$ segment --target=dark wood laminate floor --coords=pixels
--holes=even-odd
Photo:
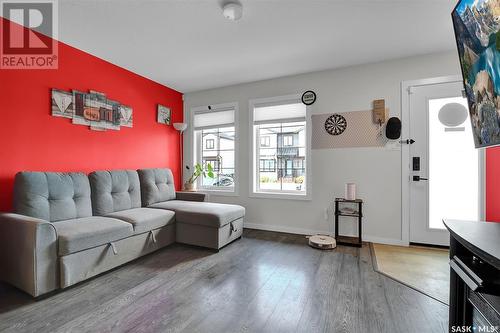
[[[339,247],[334,251],[319,251],[308,247],[303,236],[250,230],[245,230],[244,238],[232,244],[215,254],[207,250],[176,244],[74,287],[38,301],[8,286],[0,284],[0,331],[23,332],[355,332],[447,332],[448,307],[374,271],[369,245],[362,248]]]

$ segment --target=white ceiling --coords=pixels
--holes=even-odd
[[[449,50],[455,48],[450,14],[457,0],[241,0],[244,7],[243,18],[237,23],[226,20],[221,13],[219,0],[62,0],[59,3],[59,38],[64,42],[182,92],[189,92],[283,76]]]

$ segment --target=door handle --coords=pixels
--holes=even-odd
[[[399,142],[402,144],[406,144],[410,145],[416,142],[414,141],[416,140],[411,139],[408,139],[404,140],[400,140]]]
[[[428,178],[424,178],[417,175],[414,175],[413,177],[413,181],[428,181]]]

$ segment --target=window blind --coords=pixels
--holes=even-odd
[[[235,120],[235,112],[234,108],[228,108],[230,109],[225,109],[205,111],[195,112],[194,115],[194,130],[200,130],[214,128],[223,127],[234,126]]]
[[[284,104],[281,101],[281,104],[268,104],[262,105],[262,104],[254,106],[254,123],[259,124],[273,122],[298,122],[306,120],[306,107],[303,103],[293,102],[288,103]]]

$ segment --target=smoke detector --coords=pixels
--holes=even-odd
[[[239,3],[234,2],[230,2],[225,4],[224,3],[222,10],[224,17],[232,21],[238,21],[242,16],[243,8],[241,4]]]

